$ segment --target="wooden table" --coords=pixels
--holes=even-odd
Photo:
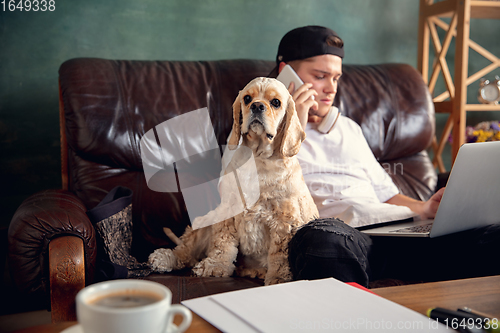
[[[383,297],[423,314],[425,314],[429,308],[438,307],[448,308],[454,310],[465,306],[475,310],[489,314],[500,319],[500,276],[488,277],[421,284],[372,289],[373,292]]]
[[[77,322],[61,322],[61,323],[41,325],[17,331],[13,333],[58,333],[68,328],[77,324]],[[218,333],[222,331],[220,331],[200,317],[196,313],[192,313],[193,317],[191,325],[185,333]]]
[[[373,292],[381,296],[425,315],[428,308],[437,307],[442,307],[455,310],[458,308],[466,306],[479,311],[490,314],[500,319],[500,276],[488,277],[460,280],[429,283],[381,288],[372,289]],[[67,328],[76,324],[76,322],[63,322],[63,323],[44,325],[17,331],[17,333],[57,333]],[[205,333],[220,332],[219,330],[194,313],[193,314],[193,321],[186,333]]]

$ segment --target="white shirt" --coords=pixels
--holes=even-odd
[[[323,134],[316,130],[317,124],[308,123],[305,131],[307,136],[297,156],[299,160],[306,183],[317,206],[321,217],[337,217],[353,227],[407,218],[416,215],[407,207],[397,206],[383,203],[400,192],[390,177],[375,158],[358,124],[352,120],[341,115],[329,134]]]

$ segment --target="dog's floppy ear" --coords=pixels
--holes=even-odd
[[[295,103],[290,95],[286,109],[285,118],[285,125],[283,129],[282,141],[280,147],[280,154],[285,157],[291,157],[295,155],[299,152],[300,146],[306,135],[301,125],[295,109]]]
[[[240,91],[233,104],[233,125],[232,129],[231,134],[228,141],[228,147],[230,150],[234,150],[239,143],[241,132],[240,118],[241,114],[241,98],[240,100],[241,91]]]

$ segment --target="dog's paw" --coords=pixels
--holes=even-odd
[[[272,276],[268,274],[267,274],[264,281],[265,285],[270,285],[288,282],[292,280],[292,276],[291,275],[281,276],[275,276],[277,275]]]
[[[159,248],[161,249],[157,249],[152,253],[151,253],[149,257],[148,262],[152,269],[156,272],[164,273],[167,272],[171,272],[175,268],[177,263],[177,259],[171,249]]]
[[[232,263],[230,264],[225,264],[211,258],[205,258],[194,266],[193,272],[196,276],[203,277],[228,277],[232,275],[234,271],[235,267]]]
[[[252,278],[265,279],[266,274],[268,269],[264,268],[244,268],[238,267],[236,270],[236,274],[241,277],[248,277]]]

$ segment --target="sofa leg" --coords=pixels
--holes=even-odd
[[[51,317],[52,323],[64,321],[76,321],[76,307],[75,298],[77,293],[85,287],[85,273],[84,250],[83,241],[79,237],[71,236],[63,236],[50,241],[49,248],[50,293],[51,301]]]

